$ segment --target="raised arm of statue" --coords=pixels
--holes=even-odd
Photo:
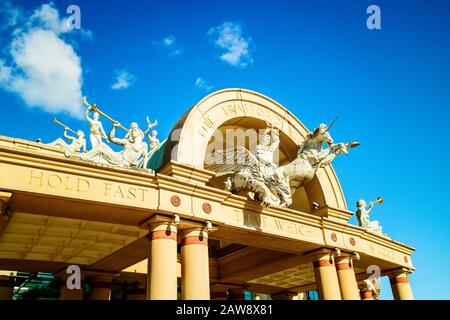
[[[66,127],[63,133],[64,138],[65,138],[72,141],[76,139],[76,138],[73,137],[68,135],[67,133],[67,129]]]
[[[368,216],[371,211],[374,205],[374,204],[375,203],[371,202],[367,205],[366,209],[366,213]]]
[[[145,133],[143,134],[148,136],[150,132],[151,129],[158,124],[158,122],[156,119],[152,124],[151,122],[148,116],[147,116],[146,120],[148,125],[147,129],[142,133]]]
[[[125,143],[124,139],[115,138],[115,133],[116,127],[120,126],[120,123],[114,121],[113,126],[110,131],[108,136],[108,140],[113,143],[119,145],[124,146],[125,144]]]
[[[90,113],[91,109],[90,107],[86,109],[85,114],[85,118],[90,124],[92,121],[92,120],[89,116],[89,111]]]

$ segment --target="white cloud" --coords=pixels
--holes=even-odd
[[[68,18],[64,19],[60,19],[59,13],[53,6],[53,4],[44,4],[37,10],[33,14],[30,18],[30,22],[31,26],[36,25],[40,28],[50,30],[57,34],[63,33],[67,32],[71,30],[70,26],[68,23]]]
[[[175,42],[175,37],[173,36],[169,36],[167,37],[162,40],[162,44],[167,47],[172,46]]]
[[[176,56],[182,55],[180,54],[184,51],[183,50],[182,48],[177,48],[179,49],[176,49],[168,54],[170,55],[168,56],[174,57],[178,57]]]
[[[110,87],[114,90],[119,90],[128,88],[130,86],[136,81],[136,77],[130,73],[124,70],[116,70],[116,80],[114,84]]]
[[[171,35],[168,35],[161,40],[155,41],[153,41],[153,45],[157,47],[162,48],[169,51],[169,56],[174,57],[176,57],[182,54],[183,50],[183,48],[177,46],[176,40],[175,36]]]
[[[251,38],[244,38],[241,24],[229,22],[225,22],[220,25],[209,30],[208,34],[216,46],[226,50],[226,52],[219,57],[224,61],[234,66],[246,67],[248,65],[253,63],[250,51],[252,42]]]
[[[209,92],[214,86],[210,85],[207,84],[205,80],[198,76],[195,82],[196,87],[197,87],[201,89],[205,90],[205,92]]]
[[[8,91],[18,94],[29,107],[38,107],[48,112],[55,113],[63,112],[80,119],[83,113],[82,100],[82,71],[80,58],[76,53],[71,45],[62,39],[60,35],[71,31],[66,19],[61,19],[58,12],[51,3],[43,5],[34,11],[27,23],[15,30],[12,34],[12,40],[10,52],[11,64],[7,66],[4,62],[0,64],[0,86]]]

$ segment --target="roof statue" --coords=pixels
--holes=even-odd
[[[47,145],[56,147],[64,149],[64,152],[67,157],[78,152],[86,152],[86,141],[84,132],[80,130],[76,131],[73,130],[59,121],[55,118],[53,122],[60,125],[64,127],[63,136],[66,139],[71,141],[70,144],[65,141],[61,137],[52,142],[47,144]],[[75,137],[68,135],[67,130],[77,135]]]
[[[356,216],[358,221],[359,226],[366,230],[383,236],[388,236],[382,233],[382,227],[380,226],[378,221],[371,221],[369,215],[372,209],[375,204],[383,204],[383,199],[379,196],[376,201],[370,202],[367,206],[365,200],[358,200],[356,204],[357,206]]]
[[[148,126],[148,127],[146,131],[143,133],[147,136],[150,146],[150,154],[153,153],[160,144],[160,140],[157,137],[158,132],[156,130],[150,130],[159,123],[156,120],[152,123],[149,118],[148,115],[146,119]],[[150,136],[150,131],[151,131],[151,135]]]
[[[103,138],[108,139],[105,132],[101,121],[99,121],[99,113],[97,112],[97,108],[96,103],[92,107],[87,101],[85,96],[83,102],[87,107],[85,114],[85,118],[88,122],[90,127],[90,136],[91,148],[94,149],[101,143]],[[91,111],[93,114],[93,118],[89,118],[89,114]]]
[[[91,127],[91,139],[92,149],[88,152],[81,155],[81,159],[116,166],[132,167],[141,168],[145,168],[148,160],[148,146],[144,139],[144,133],[139,127],[137,122],[132,122],[129,129],[128,129],[99,109],[97,105],[95,104],[91,106],[84,97],[83,101],[86,106],[88,106],[88,110],[95,112],[94,116],[96,115],[102,115],[113,123],[113,125],[107,137],[108,141],[112,143],[123,147],[122,151],[116,152],[106,144],[102,142],[102,128],[100,131],[97,129],[102,127],[100,121],[94,122],[90,118],[86,117]],[[115,136],[117,126],[123,129],[128,133],[121,139]],[[92,132],[93,125],[97,125]]]
[[[217,172],[218,175],[229,175],[225,183],[225,190],[237,192],[245,190],[250,198],[259,201],[265,206],[289,207],[292,203],[292,197],[296,190],[307,182],[312,180],[319,169],[324,167],[331,163],[336,156],[341,153],[348,155],[348,149],[358,146],[358,142],[340,143],[334,143],[329,132],[329,126],[321,124],[306,136],[306,140],[299,145],[297,156],[292,162],[278,167],[274,162],[274,152],[278,149],[280,141],[279,136],[279,129],[268,123],[267,128],[262,136],[262,140],[257,146],[255,155],[243,147],[236,147],[220,151],[206,160],[209,169]],[[329,147],[323,149],[323,142]]]

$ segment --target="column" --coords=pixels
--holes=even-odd
[[[90,287],[89,300],[110,300],[111,292],[111,288],[112,276],[110,275],[96,275],[91,277],[89,284]]]
[[[353,261],[351,255],[343,253],[339,257],[335,257],[336,268],[340,289],[341,295],[343,300],[360,300],[360,296],[353,266]]]
[[[126,300],[146,300],[146,284],[141,282],[138,282],[135,287],[128,289],[127,288],[126,296]]]
[[[282,293],[272,294],[272,299],[275,300],[298,300],[298,294],[293,292],[280,292]]]
[[[84,281],[82,280],[81,282],[80,289],[69,289],[67,286],[67,279],[64,279],[60,280],[60,294],[59,299],[62,300],[83,300],[83,285]]]
[[[330,251],[326,250],[322,250],[314,256],[314,261],[313,263],[317,289],[320,300],[341,300],[341,296],[339,287],[339,283],[333,257]]]
[[[182,280],[182,300],[210,300],[209,269],[208,238],[207,231],[202,228],[194,228],[190,229],[184,230],[181,245],[182,273],[181,272]]]
[[[177,300],[177,229],[175,225],[169,221],[156,223],[152,225],[148,236],[149,242],[149,249],[147,281],[147,300]]]
[[[243,288],[232,288],[228,290],[229,294],[229,300],[245,300],[245,289]]]
[[[408,271],[404,269],[400,269],[392,272],[389,275],[391,287],[393,294],[395,300],[414,300],[413,295],[411,287],[409,281],[408,276],[407,278]]]
[[[360,292],[361,300],[374,300],[373,295],[372,289],[370,289],[366,287],[363,287]]]
[[[0,275],[0,300],[12,300],[14,288],[14,278],[6,275]]]
[[[228,291],[226,286],[219,284],[214,284],[210,286],[210,299],[213,300],[228,300]]]

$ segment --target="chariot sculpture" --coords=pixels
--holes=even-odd
[[[359,145],[359,142],[339,143],[334,143],[329,131],[331,125],[321,124],[306,135],[306,140],[299,145],[296,158],[291,162],[278,167],[273,161],[274,153],[279,146],[279,129],[268,123],[260,143],[256,146],[256,154],[253,154],[245,148],[240,146],[216,152],[216,154],[208,157],[206,161],[208,169],[215,171],[218,176],[226,176],[225,189],[232,192],[247,191],[250,198],[258,201],[265,206],[289,207],[292,203],[292,197],[297,189],[313,179],[318,170],[330,164],[336,156],[342,153],[348,155],[348,150]],[[323,148],[324,143],[327,147]]]

